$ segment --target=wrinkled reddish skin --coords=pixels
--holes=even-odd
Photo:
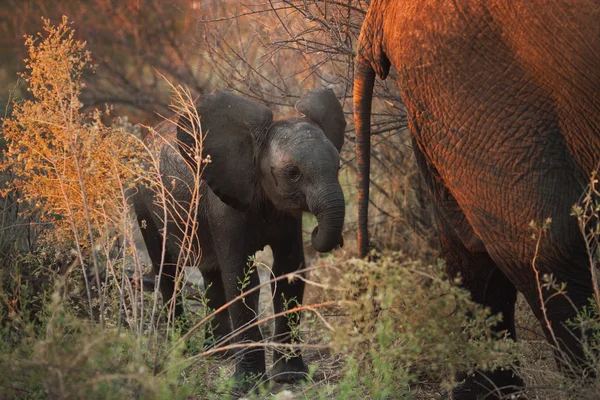
[[[541,273],[553,273],[558,280],[566,283],[571,300],[580,307],[592,293],[590,271],[584,242],[570,208],[579,201],[600,161],[600,7],[599,1],[569,0],[524,0],[398,1],[373,0],[362,29],[358,48],[354,94],[360,193],[359,242],[361,254],[366,253],[366,208],[368,197],[368,148],[373,72],[384,80],[392,65],[397,72],[418,162],[436,204],[441,244],[451,273],[463,275],[464,286],[472,292],[474,299],[505,315],[502,327],[514,335],[514,311],[515,287],[524,294],[539,319],[543,319],[532,263],[536,250],[536,241],[531,238],[530,222],[552,219],[549,231],[539,245],[536,265]],[[565,301],[555,299],[548,304],[548,316],[558,337],[577,355],[581,351],[560,323],[574,314]]]

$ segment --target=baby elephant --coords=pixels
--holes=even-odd
[[[201,129],[188,119],[182,117],[177,124],[167,120],[156,127],[157,134],[149,138],[148,143],[154,145],[160,155],[160,172],[170,205],[167,226],[166,252],[162,255],[163,210],[158,207],[153,191],[140,185],[132,203],[156,274],[163,263],[160,289],[165,302],[172,298],[174,290],[174,278],[185,227],[177,207],[187,208],[191,200],[199,154],[194,154],[195,143],[203,134],[202,159],[210,158],[210,162],[201,164],[200,203],[195,220],[195,239],[189,244],[201,258],[197,263],[203,276],[210,308],[217,309],[240,294],[242,287],[246,292],[260,283],[256,270],[248,274],[248,258],[269,244],[274,255],[273,274],[278,276],[305,268],[302,234],[302,212],[310,212],[316,216],[319,225],[312,231],[312,246],[319,252],[327,252],[343,244],[342,233],[345,211],[344,195],[337,179],[346,123],[341,105],[330,89],[314,89],[300,99],[295,106],[301,117],[273,121],[272,110],[261,104],[223,91],[201,96],[197,106]],[[235,339],[239,342],[259,342],[263,338],[258,327],[247,327],[258,320],[258,290],[219,313],[213,326],[216,338],[228,335],[232,330],[241,330]],[[255,347],[238,353],[235,377],[241,388],[247,389],[252,382],[265,374],[265,349]],[[278,381],[290,382],[302,377],[308,370],[299,352],[283,355],[282,351],[274,351],[273,378]],[[275,314],[302,303],[304,284],[301,280],[282,279],[272,285]],[[276,318],[274,341],[289,344],[293,339],[291,322],[299,323],[300,315],[288,315]],[[180,317],[183,311],[181,301],[176,301],[175,315]]]

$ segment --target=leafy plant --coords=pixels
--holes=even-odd
[[[375,262],[352,259],[347,268],[332,287],[338,292],[349,313],[349,321],[336,325],[332,343],[336,350],[350,355],[345,376],[339,388],[344,392],[351,390],[358,397],[367,396],[371,398],[412,398],[415,392],[410,388],[420,380],[439,382],[442,388],[449,389],[454,385],[454,373],[461,371],[471,371],[476,368],[491,369],[498,367],[510,367],[516,359],[518,346],[510,340],[496,340],[491,329],[499,320],[499,316],[491,315],[488,310],[473,302],[468,292],[457,286],[459,280],[448,279],[442,262],[434,265],[424,265],[421,261],[408,258],[401,253],[392,253]]]

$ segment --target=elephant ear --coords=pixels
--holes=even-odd
[[[344,140],[344,135],[346,124],[342,106],[337,98],[331,89],[320,88],[311,90],[300,98],[295,107],[297,111],[319,125],[327,137],[334,145],[340,153]]]
[[[202,133],[202,158],[206,159],[210,155],[210,162],[203,165],[202,178],[216,195],[226,204],[243,211],[251,205],[255,195],[254,191],[257,174],[256,156],[257,142],[272,123],[273,115],[269,108],[253,101],[225,92],[218,91],[211,94],[201,96],[196,109],[200,122],[200,128],[194,118],[182,115],[178,124],[177,135],[180,151],[188,163],[193,166],[198,165],[193,153]]]

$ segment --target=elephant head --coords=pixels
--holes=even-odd
[[[263,209],[267,203],[279,211],[294,214],[307,210],[316,216],[319,225],[313,230],[312,243],[317,252],[326,252],[342,244],[341,234],[345,212],[344,196],[337,178],[340,160],[339,153],[343,144],[346,123],[340,103],[330,89],[314,89],[302,97],[295,106],[301,117],[283,119],[274,121],[272,111],[262,104],[225,92],[218,92],[201,96],[197,106],[201,127],[196,127],[187,117],[178,123],[177,137],[182,154],[191,166],[198,165],[193,156],[199,134],[203,134],[202,147],[202,159],[210,157],[210,162],[203,165],[202,178],[211,189],[225,204],[244,212]]]

